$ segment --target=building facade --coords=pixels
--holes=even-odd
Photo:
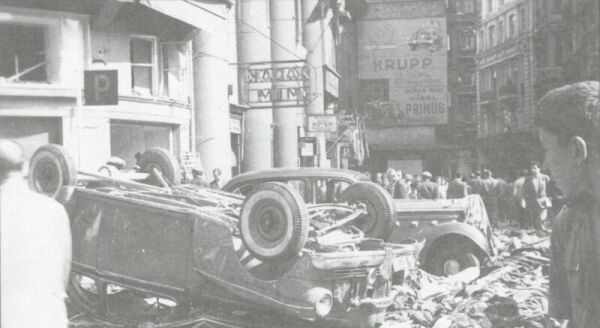
[[[542,159],[542,151],[538,141],[534,120],[536,102],[549,90],[563,84],[562,77],[562,51],[565,40],[560,1],[514,0],[510,1],[487,0],[482,3],[481,14],[482,18],[478,30],[477,71],[478,160],[480,166],[489,168],[500,174],[507,175],[527,167],[529,161]]]
[[[168,4],[158,1],[135,2],[110,0],[96,1],[76,0],[29,1],[5,1],[0,8],[1,61],[0,84],[0,134],[5,137],[17,139],[25,146],[28,157],[40,145],[50,142],[64,145],[73,155],[79,168],[94,172],[113,155],[123,158],[131,169],[136,163],[136,154],[152,147],[167,148],[179,158],[187,152],[198,150],[207,170],[219,167],[229,176],[228,167],[233,166],[230,147],[222,147],[230,144],[230,121],[227,91],[229,66],[226,59],[208,55],[221,52],[219,37],[227,38],[226,14],[231,6],[228,2],[174,1]]]
[[[563,61],[565,82],[570,83],[589,80],[600,81],[600,39],[598,35],[600,28],[600,5],[598,1],[590,0],[563,0],[562,11],[566,27],[565,40],[563,47]]]

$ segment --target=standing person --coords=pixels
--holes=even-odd
[[[549,180],[548,176],[540,172],[540,167],[539,163],[535,162],[531,164],[530,175],[525,179],[523,187],[523,197],[529,214],[529,218],[534,227],[538,231],[543,231],[545,230],[543,226],[547,218],[548,210],[552,205],[550,200],[547,196],[547,187]]]
[[[432,176],[431,172],[425,171],[421,174],[422,180],[418,187],[418,195],[419,199],[440,199],[439,185],[431,181]]]
[[[463,175],[458,172],[454,174],[454,179],[449,183],[447,193],[447,198],[451,199],[466,198],[469,193],[470,187],[467,183],[463,181]]]
[[[396,172],[393,168],[389,168],[386,172],[385,177],[386,185],[384,186],[390,195],[394,195],[395,189],[394,191],[396,180]]]
[[[481,192],[482,187],[481,182],[481,176],[480,171],[476,170],[470,174],[470,178],[468,182],[467,182],[471,188],[471,193],[474,194],[480,194]]]
[[[39,327],[66,328],[68,324],[65,303],[66,291],[71,259],[71,236],[68,216],[63,206],[52,199],[30,190],[22,172],[24,161],[23,152],[20,146],[14,142],[0,139],[0,234],[1,282],[0,287],[1,315],[0,326],[4,328],[30,328]]]
[[[211,189],[220,189],[221,187],[221,175],[222,173],[220,169],[219,168],[215,168],[212,172],[213,176],[213,181],[211,181],[210,186]]]
[[[514,216],[517,221],[522,229],[527,228],[529,222],[529,218],[524,199],[523,194],[523,186],[526,178],[529,174],[528,170],[523,170],[519,172],[519,177],[514,181],[513,188],[513,200]]]
[[[383,173],[379,172],[377,173],[376,174],[375,183],[380,184],[378,185],[384,186],[384,184]]]
[[[402,172],[403,171],[398,170],[397,172],[396,170],[396,180],[395,184],[393,188],[393,193],[392,195],[394,199],[407,199],[409,198],[410,190],[410,183],[406,181],[406,179]]]
[[[490,221],[493,225],[497,225],[497,214],[498,198],[497,200],[498,193],[497,186],[497,182],[494,178],[491,170],[485,169],[482,174],[481,179],[479,186],[479,193],[482,198],[487,211],[488,217]]]
[[[551,237],[551,253],[549,315],[557,319],[569,320],[569,326],[578,328],[597,327],[600,322],[600,141],[600,83],[596,81],[578,83],[550,91],[539,101],[536,122],[540,129],[540,138],[545,151],[546,162],[557,184],[569,201],[554,221]]]
[[[512,194],[512,188],[508,182],[501,175],[496,179],[497,183],[496,187],[497,195],[497,214],[499,222],[506,222],[509,217],[508,210],[509,212],[509,202],[511,198]]]

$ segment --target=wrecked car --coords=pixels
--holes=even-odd
[[[149,171],[146,179],[154,179],[160,187],[124,179],[77,171],[68,153],[58,145],[46,145],[37,150],[32,159],[29,178],[33,189],[54,196],[65,204],[70,220],[73,242],[73,254],[68,293],[70,301],[95,318],[112,324],[165,327],[179,327],[194,320],[190,313],[214,303],[229,305],[233,308],[270,313],[277,313],[301,320],[342,322],[342,326],[373,326],[382,320],[398,291],[393,285],[402,283],[408,273],[415,268],[417,247],[413,245],[397,245],[368,237],[350,222],[368,215],[369,208],[360,202],[307,204],[297,191],[284,183],[272,182],[260,184],[244,196],[188,185],[178,185],[170,166],[178,163],[165,163],[166,157],[155,156],[156,161],[145,163]],[[393,209],[393,203],[380,186],[365,182],[353,186],[361,192],[377,194],[377,207]]]
[[[477,266],[494,254],[494,248],[491,227],[484,205],[479,195],[470,195],[463,199],[419,200],[394,200],[394,214],[391,220],[380,219],[375,216],[387,217],[386,208],[377,208],[378,202],[373,199],[374,192],[361,194],[362,190],[358,190],[350,187],[370,180],[363,174],[355,171],[339,169],[309,168],[276,168],[244,173],[233,178],[221,189],[225,191],[245,195],[262,183],[275,181],[285,183],[295,188],[303,197],[305,202],[314,204],[340,201],[345,202],[359,200],[370,208],[373,215],[363,217],[354,223],[370,237],[379,238],[395,243],[408,243],[424,240],[424,246],[418,257],[422,267],[431,273],[438,275],[452,275],[472,266]]]

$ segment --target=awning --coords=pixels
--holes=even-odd
[[[226,17],[224,16],[225,12],[221,8],[232,5],[229,0],[213,0],[197,1],[193,0],[175,1],[153,0],[140,0],[139,3],[165,15],[181,21],[199,29],[209,30],[214,28],[225,21]],[[132,0],[117,0],[124,3],[132,3]]]

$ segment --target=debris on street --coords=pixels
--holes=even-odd
[[[498,230],[495,234],[497,243],[500,247],[498,256],[490,261],[488,265],[481,268],[469,268],[456,275],[448,277],[437,277],[420,270],[412,280],[411,289],[404,290],[396,300],[396,310],[389,313],[382,328],[405,328],[422,327],[445,328],[480,327],[546,327],[548,307],[549,285],[548,277],[549,263],[549,237],[507,230]]]

